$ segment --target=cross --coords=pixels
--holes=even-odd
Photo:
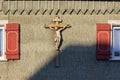
[[[67,28],[68,28],[72,27],[68,24],[63,24],[61,18],[58,16],[57,16],[53,19],[53,23],[51,24],[45,24],[45,28],[49,28],[55,31],[56,35],[55,39],[54,39],[56,46],[56,52],[57,50],[56,57],[56,67],[59,67],[60,66],[59,62],[60,64],[59,59],[60,47],[61,43],[61,39],[62,39],[61,35],[61,31],[62,31]]]

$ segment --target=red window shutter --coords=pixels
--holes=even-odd
[[[20,30],[19,24],[15,23],[9,23],[11,24],[6,24],[6,58],[9,59],[16,59],[16,60],[20,58],[19,51],[20,53],[19,48],[20,48],[19,45],[19,28]]]
[[[97,28],[96,41],[97,41],[96,48],[96,58],[99,60],[105,60],[106,58],[106,60],[110,59],[110,32],[111,28],[110,30],[110,24],[97,24]]]

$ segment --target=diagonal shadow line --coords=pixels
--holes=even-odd
[[[51,60],[48,64],[41,69],[36,72],[35,74],[28,78],[30,79],[27,80],[69,80],[69,78],[70,76],[70,78],[73,77],[73,79],[70,80],[76,80],[76,78],[74,78],[76,75],[80,75],[82,71],[84,70],[80,71],[79,70],[80,67],[84,67],[89,69],[92,67],[90,66],[86,66],[88,65],[85,63],[89,62],[87,63],[95,63],[96,59],[95,61],[96,57],[95,56],[95,45],[90,46],[76,45],[71,45],[67,47],[62,50],[60,54],[60,67],[58,68],[56,68],[55,63],[55,58]],[[77,76],[78,79],[81,77]],[[90,54],[92,55],[87,55]],[[88,72],[83,72],[86,73]],[[93,75],[95,74],[94,72]],[[91,67],[89,68],[87,67]],[[67,77],[68,79],[66,79]],[[93,80],[95,80],[94,78]],[[74,76],[71,76],[72,75]]]
[[[33,75],[28,78],[28,80],[119,80],[120,78],[120,76],[115,76],[118,75],[119,75],[120,67],[117,66],[120,66],[119,62],[102,61],[97,61],[96,58],[96,45],[94,44],[92,45],[70,45],[66,47],[61,51],[60,56],[60,63],[61,63],[59,68],[56,68],[55,65],[55,58],[50,61],[49,62],[48,64],[41,69],[40,69],[33,74]]]

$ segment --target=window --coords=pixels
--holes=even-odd
[[[5,35],[4,37],[5,33],[5,30],[3,26],[0,26],[0,60],[6,60],[5,55],[5,48],[4,50],[5,46],[4,44],[5,44],[4,40],[5,42],[5,37],[4,39]]]
[[[13,59],[17,60],[18,58],[19,60],[19,50],[20,52],[19,47],[20,49],[19,44],[19,31],[20,27],[19,29],[19,24],[15,23],[8,23],[8,21],[2,20],[0,22],[0,61],[5,61]]]
[[[120,60],[120,20],[109,20],[108,22],[111,26],[111,59],[109,60]]]
[[[118,27],[114,25],[112,31],[112,36],[113,34],[112,41],[112,54],[111,58],[114,59],[119,59],[120,61],[120,26],[118,26]]]
[[[109,20],[108,23],[99,23],[97,24],[96,39],[97,43],[96,48],[96,58],[99,60],[106,60],[104,59],[109,60],[120,60],[120,21],[118,20]]]

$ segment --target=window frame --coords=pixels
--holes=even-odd
[[[6,34],[5,29],[6,25],[8,22],[8,20],[0,20],[0,29],[4,30],[3,31],[3,52],[1,57],[0,55],[0,61],[7,61],[5,51],[6,53]]]
[[[3,38],[2,43],[2,48],[3,46],[2,50],[3,48],[2,52],[3,51],[1,54],[3,55],[0,56],[0,60],[6,60],[5,55],[5,27],[3,26],[1,26],[0,29],[2,29],[2,34],[3,32],[2,36],[2,40]],[[1,47],[1,46],[0,45],[0,47]]]
[[[113,58],[114,51],[113,50],[113,27],[115,27],[115,25],[120,25],[120,20],[108,20],[109,25],[110,23],[111,28],[111,32],[110,45],[110,49],[111,55],[109,56],[111,56],[109,60],[120,60],[120,58]]]

